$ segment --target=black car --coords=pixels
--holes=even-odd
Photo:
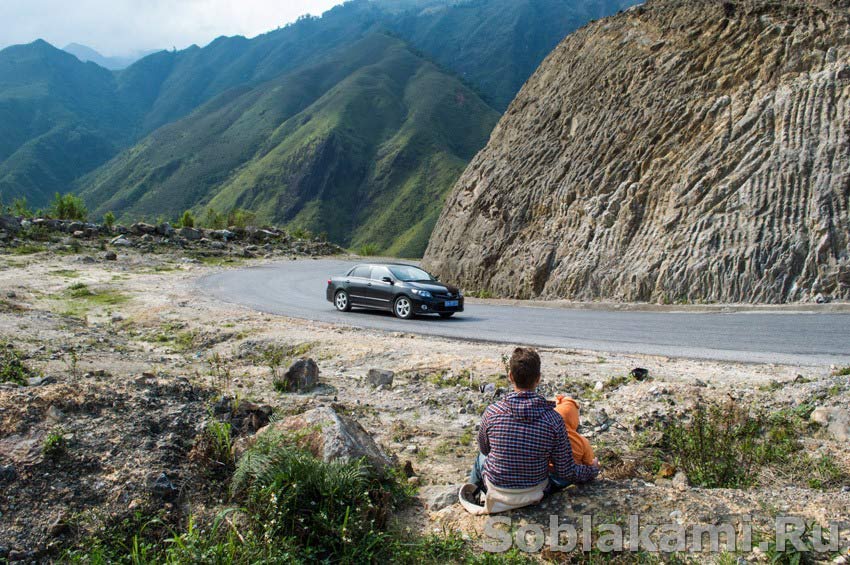
[[[328,301],[332,302],[339,311],[348,312],[353,307],[388,310],[394,313],[398,318],[409,319],[420,314],[437,314],[444,319],[464,310],[464,299],[460,290],[455,287],[444,284],[425,271],[417,267],[403,264],[360,264],[351,269],[346,275],[332,278],[328,280],[326,295]]]

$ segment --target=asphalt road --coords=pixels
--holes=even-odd
[[[447,320],[429,316],[407,321],[396,319],[389,313],[358,310],[340,314],[324,296],[328,277],[345,273],[353,263],[340,260],[299,260],[258,267],[226,271],[202,278],[198,283],[201,290],[224,301],[243,305],[265,312],[298,318],[378,329],[464,339],[621,353],[635,353],[731,361],[812,365],[850,365],[850,314],[801,312],[749,312],[719,313],[621,311],[478,304],[467,304],[465,312]]]

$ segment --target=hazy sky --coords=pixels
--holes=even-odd
[[[194,43],[202,46],[221,35],[242,35],[251,37],[276,28],[294,20],[304,14],[318,15],[343,0],[74,0],[0,0],[0,47],[29,42],[41,38],[60,48],[72,42],[80,43],[96,49],[105,55],[124,55],[138,50],[184,48]]]

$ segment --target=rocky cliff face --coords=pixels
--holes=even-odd
[[[588,26],[564,40],[529,80],[495,130],[487,147],[473,160],[453,190],[430,241],[424,264],[450,281],[505,296],[646,301],[788,302],[814,299],[818,294],[850,300],[850,2],[809,0],[769,1],[651,0],[646,4]]]

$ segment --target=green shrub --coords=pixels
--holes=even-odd
[[[303,240],[309,240],[313,238],[313,233],[309,230],[302,227],[296,227],[291,229],[289,233],[294,239]]]
[[[24,197],[14,199],[9,209],[12,214],[16,216],[25,217],[29,218],[34,216],[34,212],[28,205],[27,199]]]
[[[235,208],[228,213],[226,222],[228,226],[233,226],[239,228],[244,228],[256,224],[256,213],[240,208]]]
[[[26,365],[23,360],[21,353],[8,343],[0,342],[0,382],[12,382],[23,386],[27,384],[29,378],[39,376],[39,373]]]
[[[849,366],[838,369],[837,369],[833,372],[833,376],[850,376],[850,366]]]
[[[71,194],[60,195],[56,193],[48,211],[50,216],[59,219],[85,221],[88,216],[88,212],[81,198]]]
[[[45,457],[55,459],[61,456],[66,451],[66,441],[64,436],[64,432],[61,428],[52,429],[46,436],[42,448],[42,452]]]
[[[466,291],[465,294],[468,298],[469,297],[484,299],[490,299],[494,298],[493,293],[488,290],[477,290],[473,291]]]
[[[186,210],[179,219],[177,223],[178,227],[194,228],[195,224],[195,218],[189,210]]]
[[[223,229],[227,227],[227,220],[226,216],[211,208],[207,208],[202,223],[204,227],[211,229]]]
[[[197,442],[193,450],[193,459],[202,465],[212,477],[219,479],[229,477],[234,468],[235,462],[232,450],[233,444],[231,430],[231,424],[212,419],[207,425]]]
[[[10,248],[10,253],[16,255],[29,255],[43,252],[47,250],[45,246],[27,243],[23,243],[15,247]]]
[[[675,465],[685,472],[691,484],[709,488],[744,488],[753,485],[757,480],[759,472],[767,468],[781,469],[786,474],[799,475],[798,470],[811,467],[808,454],[800,445],[799,439],[805,426],[803,411],[783,411],[770,414],[760,411],[751,412],[748,408],[731,401],[723,405],[715,404],[707,405],[700,403],[695,409],[689,422],[675,422],[665,428],[662,443],[673,456]]]
[[[116,217],[112,211],[109,211],[104,214],[103,219],[103,224],[110,230],[112,230],[114,226],[116,221]]]

